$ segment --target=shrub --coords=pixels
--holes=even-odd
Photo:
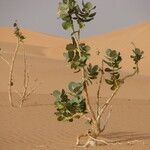
[[[131,57],[134,63],[133,72],[127,76],[123,77],[119,74],[122,69],[120,63],[122,62],[122,58],[120,52],[112,49],[107,49],[104,57],[101,61],[101,66],[88,63],[90,56],[90,50],[91,50],[90,46],[85,43],[80,42],[80,36],[81,30],[85,27],[87,23],[93,20],[96,14],[94,11],[96,7],[90,2],[86,2],[86,4],[83,0],[81,5],[78,4],[76,0],[64,0],[59,3],[59,11],[58,13],[61,20],[62,18],[62,26],[64,30],[72,30],[70,37],[72,42],[66,45],[66,49],[64,55],[71,69],[74,70],[74,73],[81,73],[81,80],[77,82],[71,81],[68,86],[68,92],[63,89],[61,91],[55,90],[52,94],[56,99],[55,103],[56,111],[55,115],[59,121],[67,121],[71,122],[82,117],[84,117],[89,123],[91,128],[86,133],[81,135],[77,137],[77,145],[81,147],[80,139],[83,137],[87,137],[87,142],[83,146],[85,147],[95,145],[97,145],[97,142],[100,142],[107,145],[108,140],[98,139],[103,131],[104,131],[110,116],[111,109],[110,105],[112,100],[126,80],[127,79],[136,75],[139,71],[139,65],[138,67],[139,62],[143,57],[143,52],[138,48],[134,47]],[[90,98],[88,88],[95,80],[98,80],[98,85],[96,99],[96,108],[92,107]],[[108,85],[112,91],[111,96],[105,101],[103,105],[100,104],[101,98],[101,90],[103,80]],[[102,123],[102,119],[103,115],[108,110],[108,114],[104,123]]]

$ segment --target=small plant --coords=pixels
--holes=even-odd
[[[14,85],[14,73],[15,63],[18,53],[20,45],[24,43],[25,37],[22,33],[17,23],[16,21],[13,26],[14,28],[14,34],[17,39],[17,42],[15,50],[12,56],[11,62],[7,61],[7,59],[3,56],[1,48],[0,51],[0,58],[8,65],[9,69],[9,76],[8,87],[8,91],[9,101],[11,106],[14,106],[13,101],[13,91],[12,89]],[[29,73],[27,67],[27,62],[26,53],[24,49],[23,59],[24,65],[23,69],[24,67],[23,80],[23,92],[20,92],[16,91],[17,95],[18,93],[20,106],[21,108],[23,104],[34,91],[35,90],[34,88],[30,89],[29,88],[29,77],[30,79]]]
[[[59,3],[59,12],[58,10],[59,17],[63,20],[62,25],[63,29],[67,30],[71,30],[71,43],[66,45],[66,50],[64,55],[71,69],[74,70],[74,73],[81,73],[81,80],[77,82],[74,81],[69,83],[68,87],[68,91],[62,89],[61,91],[55,90],[52,94],[56,99],[55,103],[56,111],[55,115],[59,121],[67,121],[72,122],[76,119],[83,117],[87,120],[90,125],[90,129],[86,133],[81,135],[77,137],[77,141],[76,145],[85,147],[92,146],[96,146],[99,142],[102,144],[106,144],[114,142],[101,137],[101,133],[105,130],[111,111],[111,102],[121,87],[127,79],[136,75],[139,71],[139,62],[143,57],[143,51],[142,51],[134,46],[133,53],[130,58],[134,61],[133,73],[130,74],[124,77],[120,76],[122,58],[120,52],[111,49],[107,49],[104,58],[100,62],[101,65],[94,65],[88,62],[90,55],[90,46],[85,43],[80,42],[80,32],[85,26],[89,22],[94,19],[96,12],[93,12],[97,6],[93,6],[91,2],[86,2],[86,4],[83,0],[81,5],[78,4],[76,0],[64,0]],[[93,82],[98,80],[97,94],[95,99],[96,105],[95,109],[91,104],[91,100],[89,96],[88,88]],[[103,81],[104,82],[109,85],[112,93],[108,99],[101,105],[101,90]],[[85,144],[81,144],[81,137],[87,137],[87,141]],[[104,115],[108,110],[108,114],[106,117],[104,122],[102,122],[102,117],[104,120]]]

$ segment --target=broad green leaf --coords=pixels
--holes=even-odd
[[[67,30],[72,27],[72,24],[69,22],[63,22],[62,25],[63,29],[66,30]]]
[[[67,44],[66,49],[67,50],[75,50],[76,49],[76,45],[69,43],[71,44]]]
[[[90,10],[94,7],[93,6],[91,2],[87,2],[84,6],[84,7],[86,10]]]
[[[111,80],[107,79],[105,79],[106,83],[110,85],[113,85],[115,83]]]
[[[71,82],[70,82],[68,86],[68,87],[71,92],[75,92],[76,93],[82,88],[82,84],[81,83]]]
[[[105,68],[105,72],[112,72],[113,70],[109,68]]]
[[[51,94],[55,97],[58,98],[61,94],[61,92],[57,90],[56,90]]]
[[[74,51],[70,51],[72,50],[68,51],[68,59],[69,57],[68,62],[69,62],[73,60],[74,56]]]
[[[63,121],[64,117],[60,116],[56,119],[59,121]]]
[[[92,13],[88,16],[90,17],[94,17],[96,14],[96,12]]]
[[[106,51],[106,55],[109,56],[111,55],[112,50],[111,49],[107,49]]]

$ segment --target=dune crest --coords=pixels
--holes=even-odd
[[[103,35],[90,37],[84,40],[92,46],[93,50],[91,50],[91,52],[94,58],[92,61],[97,62],[98,62],[98,59],[96,55],[96,51],[100,51],[102,55],[104,55],[104,51],[109,48],[117,50],[119,50],[123,56],[124,60],[122,65],[123,65],[125,71],[133,69],[132,68],[132,62],[130,59],[130,55],[132,52],[133,45],[130,43],[132,42],[139,48],[144,51],[144,58],[142,62],[141,63],[141,74],[148,76],[150,75],[150,69],[148,64],[150,64],[150,60],[148,57],[150,54],[150,50],[149,52],[150,46],[150,21],[147,21],[147,22],[129,27],[121,29],[120,30],[109,33],[107,33]]]

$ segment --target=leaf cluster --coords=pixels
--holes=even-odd
[[[111,85],[111,90],[115,90],[119,84],[120,82],[119,77],[120,79],[120,75],[119,70],[121,69],[120,64],[122,60],[121,55],[120,57],[120,52],[118,52],[115,50],[107,49],[106,52],[106,60],[104,60],[104,62],[107,66],[107,68],[105,68],[105,72],[109,73],[110,77],[109,79],[105,79],[106,83],[110,85]]]
[[[72,37],[72,43],[69,43],[66,47],[66,53],[65,51],[64,55],[68,63],[70,64],[71,68],[72,69],[73,69],[77,72],[79,72],[80,71],[82,67],[86,66],[86,63],[88,59],[90,56],[89,52],[90,48],[89,46],[84,43],[80,43],[79,46],[79,48],[78,48],[76,43],[74,37]]]
[[[133,51],[133,55],[129,56],[132,58],[136,65],[143,57],[144,52],[139,49],[140,48],[136,48],[131,51]]]
[[[73,27],[73,21],[76,21],[80,28],[80,29],[84,27],[86,22],[89,22],[94,19],[94,17],[96,14],[96,12],[92,12],[96,7],[97,6],[93,6],[92,3],[88,2],[85,3],[83,0],[80,8],[80,5],[74,0],[61,0],[63,1],[59,3],[58,13],[60,18],[63,20],[62,27],[66,30],[72,27]]]
[[[74,118],[75,118],[79,119],[82,114],[86,113],[86,105],[85,100],[81,95],[83,90],[83,86],[82,83],[78,83],[72,82],[68,85],[68,87],[71,93],[67,94],[64,89],[61,91],[55,90],[52,95],[56,98],[55,104],[57,111],[55,114],[56,115],[58,120],[61,121],[67,121],[72,122]]]
[[[95,79],[97,79],[97,77],[99,73],[100,69],[98,65],[93,65],[90,63],[87,67],[87,79],[92,85],[92,80]]]
[[[17,38],[18,38],[20,42],[24,42],[22,41],[26,38],[25,37],[20,30],[20,28],[19,28],[17,23],[13,23],[15,24],[13,25],[15,29],[14,33]]]

